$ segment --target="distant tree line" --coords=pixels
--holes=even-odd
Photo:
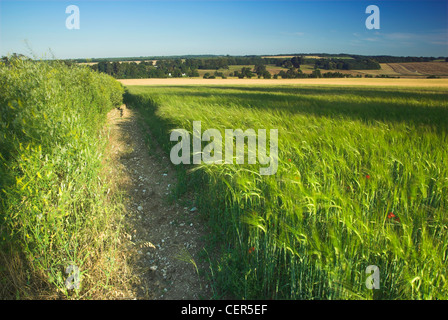
[[[89,58],[71,59],[67,59],[75,63],[101,62],[128,61],[135,61],[164,60],[174,60],[178,59],[185,60],[187,59],[194,60],[225,59],[227,59],[229,65],[243,65],[248,63],[251,64],[255,64],[255,62],[264,59],[260,56],[232,56],[228,55],[224,56],[212,55],[186,55],[182,56],[157,56],[123,57],[101,58]]]
[[[332,55],[326,54],[316,54],[314,55],[322,58],[307,58],[303,56],[295,56],[291,58],[284,59],[271,57],[267,58],[263,58],[266,64],[273,64],[277,66],[290,69],[291,67],[298,68],[297,65],[310,64],[318,68],[326,70],[377,70],[381,69],[380,63],[394,63],[417,62],[430,62],[436,60],[440,60],[448,62],[448,58],[442,57],[415,57],[377,56],[363,56],[359,55],[337,54]]]
[[[75,63],[96,62],[133,61],[164,60],[186,59],[199,60],[210,60],[222,58],[227,60],[227,65],[253,65],[258,64],[259,61],[264,61],[264,64],[272,64],[276,65],[278,61],[283,62],[285,59],[273,56],[263,58],[262,56],[238,56],[198,55],[184,55],[182,56],[156,56],[124,57],[102,58],[89,58],[71,59],[69,60]],[[428,62],[436,60],[443,60],[448,59],[447,57],[413,57],[409,56],[405,57],[380,55],[378,56],[366,56],[350,54],[339,54],[317,53],[309,53],[305,54],[282,54],[277,56],[293,56],[300,57],[304,63],[301,64],[313,64],[316,59],[311,57],[319,57],[328,59],[332,58],[337,59],[345,59],[349,58],[356,59],[371,59],[379,63],[423,62]]]
[[[301,72],[303,71],[299,69],[290,68],[290,69],[286,71],[282,70],[277,74],[273,76],[275,79],[279,77],[283,79],[287,79],[306,78],[321,78],[322,76],[321,71],[318,69],[312,70],[314,71],[310,74]]]
[[[6,65],[10,65],[10,63],[14,60],[31,60],[30,58],[22,54],[21,54],[14,53],[9,56],[2,56],[0,60],[0,61]]]
[[[214,74],[210,72],[205,74],[204,78],[224,77],[223,73],[217,71],[228,69],[232,65],[239,65],[244,66],[240,71],[232,72],[228,75],[240,78],[250,78],[255,77],[268,79],[273,77],[291,79],[295,78],[340,77],[350,77],[346,74],[335,72],[321,74],[321,70],[381,70],[380,63],[407,62],[426,62],[438,59],[448,61],[448,58],[418,57],[367,56],[351,55],[321,55],[317,58],[308,58],[299,55],[288,58],[279,58],[255,56],[234,57],[230,56],[219,56],[213,57],[207,56],[191,57],[184,59],[180,58],[159,59],[154,66],[152,61],[131,62],[107,61],[101,60],[98,64],[90,66],[93,70],[106,73],[116,78],[126,79],[133,78],[156,78],[179,77],[199,77],[198,70],[215,70]],[[273,76],[265,69],[268,64],[273,65],[287,69]],[[314,65],[314,71],[310,74],[300,71],[301,65]],[[245,66],[255,65],[253,69]],[[67,60],[71,64],[74,60]]]
[[[293,56],[295,57],[283,59],[279,58],[263,58],[263,64],[272,64],[279,67],[288,68],[300,68],[300,65],[307,64],[309,61],[301,56]]]
[[[364,57],[364,58],[368,58],[373,60],[379,63],[395,63],[416,62],[430,62],[439,59],[444,59],[444,57],[434,58],[436,57],[409,57],[411,56],[406,57],[386,56],[372,56],[368,57]]]
[[[301,65],[308,64],[314,64],[315,69],[334,70],[377,70],[381,68],[379,63],[369,58],[354,56],[356,57],[348,57],[344,56],[340,59],[332,57],[326,58],[306,58],[302,56],[293,56],[295,57],[283,59],[279,58],[264,58],[266,64],[274,64],[279,67],[288,68],[286,69],[294,68],[298,69]]]
[[[225,79],[228,77],[224,76],[223,72],[219,72],[216,70],[213,74],[213,75],[208,72],[204,74],[203,78],[206,79],[214,79],[220,77],[223,79]]]
[[[253,69],[246,67],[241,68],[241,71],[233,71],[235,72],[229,74],[229,76],[237,77],[241,79],[246,78],[250,79],[251,78],[257,76],[258,78],[271,79],[272,77],[271,73],[267,70],[265,65],[261,64],[257,64]]]
[[[254,77],[255,74],[252,72],[251,68],[247,67],[243,67],[240,72],[238,71],[234,71],[233,76],[241,79],[245,78],[245,77],[249,79],[253,77]]]
[[[330,58],[332,59],[319,59],[315,61],[315,68],[318,68],[328,70],[336,70],[334,69],[341,70],[378,70],[382,68],[379,63],[371,59],[364,59],[366,58],[358,59],[336,59]]]
[[[189,66],[199,69],[215,70],[222,69],[229,69],[229,65],[261,65],[266,63],[263,58],[257,56],[243,57],[237,57],[225,56],[227,57],[205,58],[198,59],[196,58],[189,58],[184,61]]]
[[[216,70],[223,69],[229,69],[229,65],[258,65],[256,73],[266,78],[270,76],[266,70],[262,57],[218,57],[216,58],[206,58],[168,59],[158,60],[154,66],[152,62],[144,61],[139,63],[133,62],[107,61],[102,61],[90,67],[94,70],[108,74],[116,78],[122,79],[139,78],[156,78],[179,77],[199,77],[198,69]],[[212,75],[208,72],[207,78],[217,77],[223,75]],[[244,77],[250,76],[246,70]]]
[[[109,62],[103,61],[91,66],[90,67],[94,70],[108,74],[116,78],[121,79],[155,78],[180,77],[198,77],[199,75],[197,69],[190,67],[180,59],[173,59],[171,60],[158,60],[155,66],[152,62],[146,62],[144,61],[139,63],[133,62],[117,62],[119,61]]]
[[[361,74],[356,75],[338,72],[328,72],[322,73],[320,69],[316,69],[309,73],[304,73],[300,70],[289,69],[288,71],[281,71],[277,74],[273,76],[276,80],[279,76],[283,79],[307,78],[362,78]],[[386,78],[384,77],[390,78],[386,75],[378,75],[377,78]],[[369,77],[374,78],[366,73],[365,78]]]
[[[443,60],[448,61],[447,57],[407,57],[387,56],[383,55],[377,56],[367,56],[347,54],[335,54],[311,53],[306,55],[302,54],[287,55],[294,57],[285,59],[273,56],[269,57],[255,56],[234,56],[196,55],[174,56],[131,57],[97,58],[70,59],[65,61],[70,61],[74,63],[97,62],[143,61],[154,60],[187,60],[198,69],[208,69],[225,68],[231,65],[245,65],[270,64],[278,66],[286,65],[288,68],[289,62],[293,64],[297,63],[302,64],[314,64],[318,57],[325,59],[348,60],[353,59],[358,60],[369,59],[381,63],[421,62],[428,62],[436,60]]]

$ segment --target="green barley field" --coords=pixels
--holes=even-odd
[[[448,298],[447,267],[448,243],[448,146],[448,91],[440,89],[322,86],[222,86],[127,87],[125,101],[129,107],[139,110],[168,155],[175,142],[169,141],[170,131],[180,127],[192,132],[192,121],[201,121],[203,131],[210,128],[218,129],[224,137],[224,129],[278,129],[278,171],[274,176],[259,175],[259,164],[225,165],[221,164],[177,165],[179,179],[178,194],[194,191],[201,216],[210,228],[209,247],[204,250],[204,258],[210,262],[209,275],[214,284],[216,298],[229,297],[240,299],[444,299]],[[368,289],[366,269],[370,264],[379,267],[380,283],[379,289]]]

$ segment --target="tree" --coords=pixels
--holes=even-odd
[[[300,65],[303,64],[303,58],[298,56],[296,56],[290,59],[291,63],[294,68],[300,68]]]
[[[266,70],[266,66],[261,64],[257,65],[256,65],[254,69],[255,73],[258,75],[262,75]]]
[[[320,78],[322,77],[320,69],[316,69],[315,71],[314,69],[311,75],[311,77],[316,78]]]
[[[180,69],[178,68],[177,68],[173,70],[172,76],[175,77],[182,77],[182,73]]]
[[[288,69],[293,67],[293,65],[291,61],[290,60],[287,60],[283,61],[283,62],[281,66],[285,68],[289,68]]]
[[[117,75],[120,74],[120,68],[121,64],[118,62],[116,61],[112,63],[112,69],[113,75]]]
[[[250,78],[253,77],[254,74],[252,73],[250,68],[246,67],[244,67],[241,69],[241,73],[243,76],[244,77]]]
[[[189,69],[191,70],[186,74],[190,77],[199,77],[199,71],[198,73],[197,69],[191,69],[193,70]]]
[[[270,72],[266,70],[267,71],[264,71],[262,75],[264,79],[271,79],[271,74]]]

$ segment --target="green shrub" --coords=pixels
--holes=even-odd
[[[69,296],[65,282],[68,277],[67,268],[72,265],[79,268],[81,278],[80,289],[74,292],[89,295],[108,285],[97,279],[106,279],[113,265],[103,265],[101,270],[93,270],[95,264],[106,258],[114,244],[111,240],[115,232],[109,226],[114,224],[116,205],[106,198],[107,186],[100,176],[105,142],[103,130],[107,112],[122,104],[123,87],[110,76],[94,72],[85,67],[70,66],[57,62],[38,62],[29,60],[13,59],[8,65],[0,64],[0,192],[1,196],[0,249],[3,256],[21,256],[28,267],[23,272],[30,275],[22,288],[14,287],[20,295],[33,296],[33,291],[28,288],[38,277],[47,287],[45,294]],[[16,276],[0,269],[0,275],[4,280]]]

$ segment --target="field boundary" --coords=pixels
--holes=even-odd
[[[169,86],[174,85],[242,85],[328,85],[351,86],[366,86],[407,87],[434,88],[438,87],[443,88],[448,88],[448,79],[380,79],[348,78],[326,79],[322,78],[312,79],[209,79],[187,78],[151,78],[147,79],[118,79],[119,82],[126,86],[135,85],[150,86],[165,85]]]

